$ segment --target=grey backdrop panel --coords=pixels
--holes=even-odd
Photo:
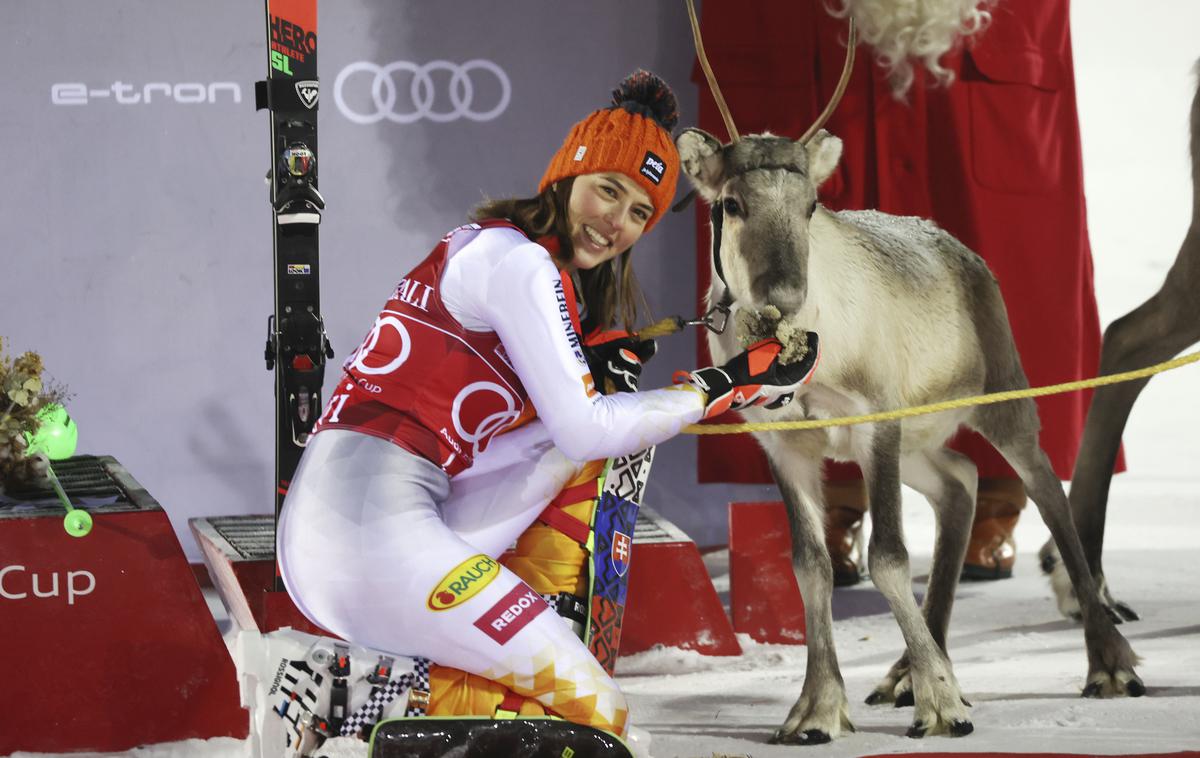
[[[0,184],[0,331],[16,350],[40,350],[51,375],[72,389],[71,412],[80,426],[80,452],[114,455],[165,505],[192,561],[200,555],[185,527],[189,517],[270,512],[273,500],[273,383],[262,356],[272,299],[271,223],[264,174],[268,166],[268,117],[253,110],[253,82],[266,72],[262,4],[224,0],[202,5],[129,0],[95,3],[0,0],[0,69],[5,72],[4,102],[0,109],[0,151],[5,179]],[[604,104],[613,85],[636,66],[654,69],[672,83],[681,102],[681,125],[695,123],[696,88],[688,81],[693,57],[684,3],[625,0],[584,4],[543,0],[374,3],[340,0],[320,7],[320,178],[328,206],[321,229],[322,307],[337,357],[327,373],[327,392],[345,355],[359,342],[394,283],[484,196],[529,195],[572,121]],[[777,497],[772,487],[697,486],[694,438],[684,436],[661,447],[646,499],[703,545],[725,541],[727,501]],[[636,251],[637,268],[655,315],[694,313],[693,227],[690,213],[669,215]],[[475,60],[494,64],[471,69],[470,107],[451,97],[451,74],[434,65],[424,117],[411,96],[409,65]],[[647,387],[666,384],[672,370],[696,365],[691,333],[664,339],[648,370]],[[372,94],[373,75],[355,63],[397,66],[391,119],[382,115]]]

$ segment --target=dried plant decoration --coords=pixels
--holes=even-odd
[[[38,353],[26,352],[15,358],[7,356],[5,340],[0,336],[0,495],[8,488],[45,478],[47,474],[48,460],[44,454],[27,455],[28,441],[36,434],[41,423],[39,413],[50,406],[64,403],[67,397],[66,389],[56,384],[47,384],[43,379],[43,361]]]

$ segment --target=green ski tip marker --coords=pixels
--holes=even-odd
[[[72,506],[55,473],[50,465],[47,473],[61,503],[67,511],[63,521],[65,531],[72,537],[83,537],[90,533],[93,525],[92,516],[85,510],[77,509]]]
[[[72,508],[68,505],[69,510],[68,514],[64,517],[64,528],[67,533],[74,537],[82,537],[87,535],[92,530],[93,522],[91,515],[86,511]]]
[[[49,404],[37,414],[39,424],[36,434],[26,434],[27,447],[26,455],[43,454],[51,461],[72,457],[76,449],[78,436],[77,426],[61,404]],[[51,465],[47,473],[60,502],[67,511],[63,521],[65,532],[74,537],[83,537],[90,533],[93,525],[92,517],[87,511],[73,508]]]
[[[37,415],[39,424],[35,434],[26,433],[27,450],[25,455],[31,455],[42,452],[51,460],[62,460],[75,454],[78,438],[78,428],[63,406],[59,404],[51,404],[44,407]]]

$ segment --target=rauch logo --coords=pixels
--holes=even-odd
[[[479,554],[464,561],[453,569],[438,583],[430,594],[427,603],[429,609],[435,611],[445,610],[458,606],[475,596],[494,580],[499,573],[499,564],[488,556]]]
[[[139,86],[118,80],[105,88],[92,88],[83,83],[73,82],[51,84],[51,104],[64,106],[87,105],[98,100],[110,100],[120,105],[145,105],[172,102],[184,104],[214,104],[221,100],[239,104],[242,99],[241,87],[235,82],[216,82],[204,83],[194,82],[180,83],[152,82]]]

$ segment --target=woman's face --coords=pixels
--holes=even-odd
[[[654,211],[649,195],[627,176],[616,171],[581,175],[575,178],[568,204],[568,223],[574,256],[568,265],[569,269],[591,269],[626,251],[639,239]]]

